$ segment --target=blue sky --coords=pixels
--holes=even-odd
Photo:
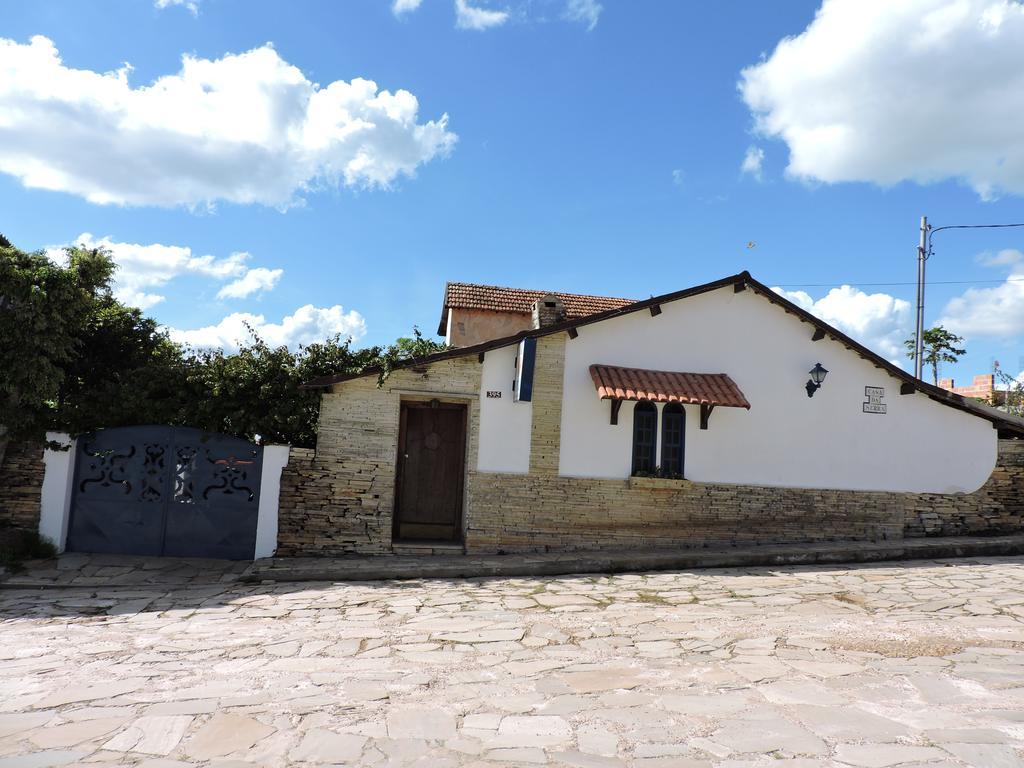
[[[88,0],[61,2],[7,3],[0,26],[0,230],[22,249],[52,247],[81,240],[109,245],[122,264],[120,291],[189,342],[230,342],[245,314],[273,340],[296,343],[336,330],[358,334],[360,343],[387,343],[416,325],[433,333],[446,279],[641,298],[748,270],[893,359],[911,328],[918,218],[926,213],[935,224],[1024,222],[1024,80],[1024,9],[1014,0],[948,0],[785,2],[626,2],[622,0],[349,0],[341,2]],[[989,370],[994,358],[1015,374],[1024,367],[1024,229],[936,234],[925,317],[967,335],[969,356],[944,372],[960,379]]]

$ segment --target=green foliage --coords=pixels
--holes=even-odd
[[[53,417],[54,424],[62,430],[75,434],[101,427],[113,427],[140,424],[180,424],[185,415],[186,367],[181,348],[170,340],[153,319],[144,316],[139,309],[127,307],[109,295],[98,298],[80,330],[78,348],[66,366]]]
[[[349,340],[338,337],[292,350],[284,346],[272,347],[255,334],[238,352],[184,349],[170,340],[153,319],[113,298],[109,287],[115,266],[104,250],[68,249],[68,267],[57,265],[43,254],[21,252],[0,235],[0,464],[5,440],[40,440],[48,429],[78,434],[99,428],[141,424],[183,425],[269,442],[314,447],[321,391],[302,389],[301,384],[329,374],[349,374],[380,366],[380,384],[397,365],[447,348],[423,337],[418,328],[386,348],[353,349]]]
[[[51,541],[40,536],[37,531],[0,526],[0,566],[12,572],[18,572],[24,569],[22,561],[26,559],[46,559],[55,557],[57,553],[56,548]]]
[[[1024,417],[1024,384],[1019,377],[1012,376],[1003,371],[996,362],[995,371],[997,387],[1003,390],[1002,400],[1003,400],[1001,408],[1013,416]]]
[[[933,375],[933,384],[938,385],[939,363],[956,363],[960,357],[966,353],[966,349],[956,346],[962,343],[965,339],[948,331],[943,326],[938,326],[923,330],[923,362],[931,367]],[[911,359],[916,358],[916,341],[914,336],[904,341],[908,351],[907,356]]]
[[[41,253],[26,253],[15,248],[4,238],[0,248],[0,423],[4,439],[39,439],[51,424],[52,413],[65,377],[65,370],[81,347],[80,331],[98,301],[109,296],[109,283],[115,268],[108,254],[101,250],[67,249],[68,267],[57,265]]]
[[[413,326],[413,337],[400,337],[396,342],[380,352],[377,364],[380,368],[378,379],[378,387],[382,386],[394,369],[411,360],[417,360],[448,349],[447,345],[424,337],[418,327]]]
[[[195,351],[185,360],[188,400],[183,409],[183,420],[191,426],[253,439],[258,435],[263,443],[287,443],[303,447],[314,447],[321,391],[301,389],[301,385],[315,377],[338,373],[356,373],[376,363],[380,352],[377,347],[354,351],[349,340],[343,341],[337,336],[323,343],[300,346],[295,353],[284,347],[270,347],[253,332],[253,340],[232,355],[220,350]]]

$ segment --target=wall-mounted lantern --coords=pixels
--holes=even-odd
[[[813,396],[816,391],[821,387],[829,371],[823,367],[819,361],[809,372],[810,378],[805,386],[809,398]]]

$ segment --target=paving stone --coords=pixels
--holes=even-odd
[[[865,745],[843,744],[837,747],[834,758],[839,762],[862,768],[886,768],[908,763],[925,762],[942,758],[945,754],[939,748],[917,746],[869,744]],[[987,768],[995,768],[982,762],[976,766]]]
[[[629,689],[634,688],[644,682],[644,676],[636,670],[610,668],[601,670],[560,673],[557,677],[578,693],[587,693],[620,689]]]
[[[194,759],[205,760],[225,756],[237,751],[248,749],[262,739],[274,732],[274,728],[247,716],[231,714],[216,714],[191,737],[184,747],[185,754]]]
[[[293,761],[323,763],[338,763],[358,760],[367,741],[366,737],[357,735],[336,733],[325,729],[314,729],[304,735],[300,744],[289,752],[289,758]]]
[[[37,746],[43,748],[70,747],[83,742],[103,736],[115,730],[126,722],[126,718],[104,718],[72,722],[56,726],[41,728],[31,733],[29,739]]]
[[[387,733],[392,739],[411,738],[418,738],[432,740],[445,740],[456,736],[456,724],[455,717],[450,713],[437,709],[405,709],[390,711],[387,716]]]
[[[809,731],[789,721],[778,718],[766,718],[754,720],[740,720],[730,721],[709,736],[710,740],[729,748],[734,752],[743,753],[755,752],[760,753],[781,752],[793,755],[807,754],[820,755],[827,753],[826,743]]]
[[[147,570],[147,559],[108,580],[143,580],[126,586],[0,591],[0,760],[152,768],[350,765],[354,768],[511,768],[528,765],[735,768],[944,768],[1020,764],[1024,713],[1024,558],[982,558],[946,562],[829,567],[807,566],[585,576],[288,584],[238,584],[229,569],[184,565]],[[82,558],[84,565],[49,575],[84,583],[119,560]],[[939,601],[947,606],[925,613],[919,607]],[[147,575],[181,585],[146,584]]]
[[[984,766],[984,768],[1021,768],[1024,764],[1024,753],[1006,745],[969,743],[945,743],[941,747],[957,758],[972,766]]]

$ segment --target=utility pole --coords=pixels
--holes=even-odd
[[[916,319],[915,350],[915,378],[922,379],[923,361],[923,336],[924,314],[925,268],[927,257],[928,237],[929,227],[926,216],[922,216],[920,227],[920,244],[918,248],[917,304]]]

